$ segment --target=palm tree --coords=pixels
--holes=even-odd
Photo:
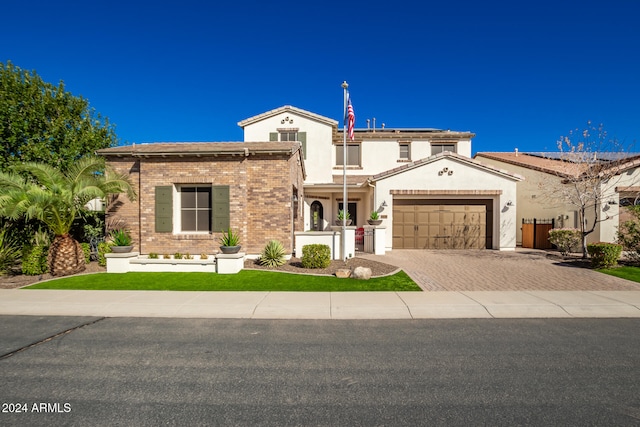
[[[64,173],[47,164],[31,162],[16,166],[14,172],[8,173],[0,172],[0,215],[14,219],[21,217],[38,219],[46,225],[55,236],[48,253],[48,264],[50,273],[55,276],[74,274],[85,269],[84,255],[81,246],[69,233],[74,221],[85,209],[87,203],[96,198],[102,198],[109,194],[126,192],[130,200],[135,200],[136,194],[127,175],[119,175],[105,166],[104,159],[92,156],[80,159]]]

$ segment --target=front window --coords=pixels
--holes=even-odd
[[[180,187],[180,196],[181,232],[211,232],[211,187],[185,187]]]
[[[347,144],[347,166],[360,166],[361,157],[360,144]],[[336,146],[336,166],[343,166],[344,148],[342,144]]]
[[[431,154],[434,155],[442,152],[447,151],[454,153],[456,153],[456,144],[431,144]]]

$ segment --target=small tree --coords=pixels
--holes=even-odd
[[[577,129],[562,137],[558,141],[559,158],[554,159],[562,163],[555,172],[561,181],[559,185],[548,185],[542,184],[541,188],[546,194],[547,198],[572,206],[577,210],[578,222],[577,226],[581,234],[581,246],[583,257],[587,259],[587,236],[593,233],[598,223],[610,219],[611,215],[606,212],[606,201],[617,196],[615,188],[626,165],[632,165],[627,153],[622,148],[619,140],[609,138],[602,124],[595,128],[589,121],[587,127],[583,130]]]
[[[48,254],[48,267],[52,276],[73,274],[85,269],[84,254],[80,245],[69,233],[75,219],[79,217],[88,202],[95,198],[102,198],[109,194],[126,192],[131,200],[135,200],[135,193],[128,177],[116,174],[109,169],[105,169],[104,158],[86,157],[77,162],[65,173],[46,164],[38,163],[26,163],[15,168],[17,173],[8,173],[0,172],[0,215],[14,219],[22,217],[39,220],[46,225],[55,237],[50,246]]]

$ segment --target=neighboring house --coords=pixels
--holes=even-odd
[[[138,196],[134,203],[121,196],[109,199],[107,206],[107,225],[122,221],[131,230],[136,250],[142,253],[172,254],[178,252],[196,255],[218,253],[220,232],[230,228],[239,233],[243,252],[258,254],[270,239],[279,240],[289,251],[293,251],[294,232],[302,229],[302,204],[297,201],[303,199],[304,164],[299,142],[237,142],[233,143],[153,143],[103,149],[98,151],[116,171],[129,174]]]
[[[562,161],[557,153],[523,153],[516,151],[512,152],[489,152],[477,153],[474,158],[479,162],[501,168],[506,168],[526,178],[518,183],[515,209],[518,223],[517,234],[517,242],[520,246],[523,240],[522,229],[523,220],[553,220],[555,228],[579,228],[578,207],[569,203],[562,203],[557,196],[552,193],[563,186],[569,185],[564,180],[570,174],[580,174],[584,169],[584,164]],[[612,166],[607,166],[607,159],[603,160],[603,167],[615,168],[615,173],[612,179],[602,183],[601,190],[602,196],[599,204],[587,210],[587,228],[594,223],[596,208],[599,216],[594,232],[587,236],[587,242],[615,242],[619,224],[629,218],[623,206],[636,203],[636,199],[640,193],[640,173],[638,157],[631,155],[625,160],[613,162]]]
[[[510,204],[516,197],[516,184],[522,177],[498,168],[482,164],[470,158],[472,133],[425,128],[419,129],[369,129],[355,129],[355,139],[347,142],[346,177],[348,192],[347,208],[356,227],[364,227],[371,211],[378,210],[387,229],[385,247],[387,251],[396,248],[485,248],[513,250],[516,244],[516,215]],[[329,230],[337,218],[338,211],[344,208],[343,191],[343,130],[338,128],[337,121],[291,106],[284,106],[238,122],[244,131],[244,140],[301,141],[307,176],[304,185],[304,230]]]

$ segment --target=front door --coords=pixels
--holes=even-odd
[[[310,223],[310,229],[314,231],[322,231],[324,227],[323,220],[324,222],[323,213],[323,209],[322,204],[318,201],[314,201],[311,205],[310,210],[311,214]]]

